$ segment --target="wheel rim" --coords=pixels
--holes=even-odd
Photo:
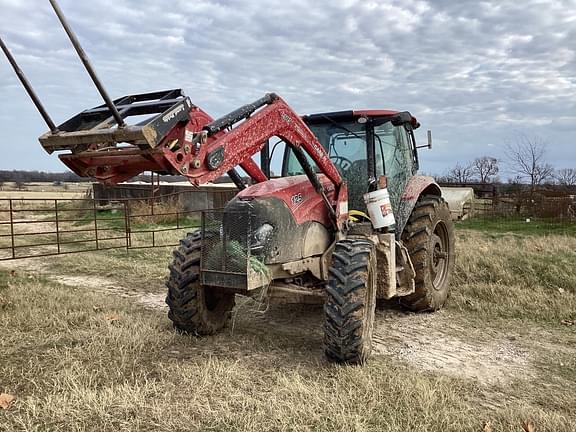
[[[443,288],[448,273],[449,257],[449,238],[448,231],[445,224],[441,221],[435,226],[434,233],[431,237],[432,245],[431,268],[433,285],[434,289],[439,290]]]

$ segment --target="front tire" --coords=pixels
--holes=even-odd
[[[427,195],[420,197],[408,221],[402,236],[403,243],[407,247],[415,272],[415,293],[400,298],[400,303],[412,311],[436,311],[444,305],[449,295],[449,283],[455,260],[454,251],[454,228],[449,209],[447,204],[441,197]]]
[[[346,239],[336,243],[332,258],[327,285],[327,295],[324,309],[325,355],[328,360],[336,363],[359,364],[364,363],[371,353],[372,337],[376,299],[376,257],[375,246],[371,241],[364,239]]]
[[[166,302],[169,307],[168,317],[173,323],[174,327],[183,332],[201,335],[208,335],[216,333],[226,325],[235,302],[234,294],[227,293],[213,288],[201,286],[199,278],[201,249],[201,242],[202,238],[200,232],[188,234],[184,239],[180,241],[180,245],[174,252],[174,261],[169,265],[170,275],[166,284],[168,291]]]

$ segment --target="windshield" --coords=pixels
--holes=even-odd
[[[309,125],[310,130],[314,133],[317,138],[329,155],[332,161],[342,175],[354,164],[366,165],[366,138],[365,125],[354,122],[345,122],[337,125],[330,123]],[[287,161],[287,176],[304,174],[303,170],[293,152],[289,151]],[[307,156],[310,163],[318,171],[315,164],[312,159]]]
[[[347,183],[349,191],[349,208],[361,210],[365,207],[363,202],[362,195],[367,192],[368,184],[367,159],[366,132],[366,125],[351,121],[351,122],[311,124],[309,127],[327,152],[331,160]],[[289,149],[286,161],[286,174],[290,176],[304,174],[303,170],[293,152]],[[307,155],[310,164],[319,172],[313,160]]]
[[[364,211],[365,207],[362,195],[368,192],[369,180],[367,157],[366,128],[371,127],[369,123],[360,123],[356,121],[340,122],[336,124],[328,121],[324,123],[314,123],[308,125],[328,154],[332,162],[338,170],[348,185],[349,208]],[[374,122],[374,151],[376,176],[387,175],[389,189],[394,209],[398,206],[401,193],[409,176],[413,174],[414,164],[410,138],[404,126],[395,126],[389,121],[384,118]],[[285,161],[284,174],[290,176],[304,174],[303,170],[292,151],[288,148]],[[319,171],[312,159],[306,154],[308,160],[312,167]]]

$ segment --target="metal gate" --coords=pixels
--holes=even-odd
[[[121,199],[110,201],[89,198],[61,199],[26,198],[22,199],[5,198],[0,200],[0,261],[122,248],[126,250],[176,246],[181,238],[188,232],[199,229],[201,222],[201,212],[205,209],[187,205],[182,195],[185,194],[187,200],[194,199],[194,193],[188,192],[154,197],[154,199]]]

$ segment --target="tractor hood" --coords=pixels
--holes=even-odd
[[[245,201],[275,198],[283,201],[292,214],[297,224],[300,224],[307,221],[314,221],[319,222],[327,227],[331,225],[330,219],[325,206],[321,198],[305,175],[294,176],[272,179],[248,187],[239,193],[235,198]],[[334,199],[334,185],[323,175],[318,175],[319,179],[324,186],[329,199]]]

